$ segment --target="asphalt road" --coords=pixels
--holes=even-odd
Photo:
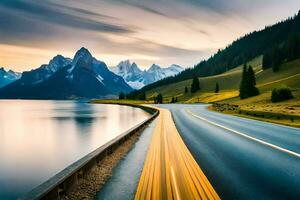
[[[269,123],[246,119],[214,112],[207,110],[206,105],[186,105],[170,104],[159,106],[164,108],[168,108],[171,112],[177,128],[182,138],[195,159],[206,176],[218,194],[222,199],[279,199],[300,200],[300,129],[286,127]]]
[[[205,199],[216,200],[220,199],[216,192],[207,179],[197,163],[194,159],[181,138],[172,119],[171,113],[166,109],[160,109],[160,113],[157,119],[157,123],[152,136],[151,142],[140,179],[135,197],[135,200],[142,200],[149,199],[157,200],[176,199],[180,200],[199,199]]]

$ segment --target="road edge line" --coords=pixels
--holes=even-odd
[[[232,132],[241,136],[259,143],[264,145],[275,149],[280,151],[294,156],[298,158],[300,158],[300,154],[284,148],[270,143],[256,138],[243,133],[224,126],[211,121],[195,114],[188,109],[185,109],[186,112],[191,115],[195,117],[196,118],[200,119],[209,123],[213,125],[226,130]]]

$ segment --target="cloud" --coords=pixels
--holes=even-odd
[[[54,7],[56,9],[64,9],[68,11],[72,11],[76,12],[80,14],[83,14],[93,16],[99,17],[105,19],[122,20],[113,16],[101,14],[97,12],[94,12],[90,10],[82,8],[75,7],[64,5],[66,4],[60,4],[47,1],[49,2],[43,2],[48,5]]]
[[[221,0],[149,0],[145,1],[141,0],[116,0],[113,2],[118,2],[140,9],[147,12],[165,17],[170,18],[186,18],[188,17],[193,18],[195,11],[203,12],[214,12],[220,14],[225,15],[231,11],[232,11],[231,6],[231,2],[230,5],[227,1]],[[237,1],[233,0],[231,1]]]
[[[1,37],[0,43],[17,43],[21,41],[23,43],[28,43],[33,38],[37,39],[47,37],[53,35],[55,31],[53,28],[44,23],[37,23],[36,20],[30,18],[26,18],[21,16],[16,16],[15,13],[9,12],[5,9],[0,7],[0,28],[1,26],[0,35],[0,39]]]
[[[150,13],[165,17],[172,17],[166,14],[167,13],[162,12],[157,9],[150,7],[152,6],[146,5],[148,3],[144,1],[140,1],[124,0],[117,0],[120,2],[124,4],[126,4],[133,7],[137,8]],[[158,3],[158,2],[159,1],[155,2]],[[148,2],[150,2],[149,0]]]
[[[122,58],[129,58],[146,66],[150,65],[154,61],[158,64],[166,66],[172,63],[176,63],[186,66],[190,66],[211,55],[219,48],[223,48],[237,38],[251,31],[262,28],[268,24],[272,24],[296,13],[298,9],[299,0],[267,0],[263,1],[257,0],[233,0],[229,2],[225,0],[87,0],[0,0],[0,65],[11,63],[11,67],[17,66],[22,67],[37,67],[40,61],[37,57],[42,57],[44,61],[50,59],[52,54],[62,54],[72,57],[75,51],[83,45],[91,50],[96,57],[110,65],[114,65]],[[32,56],[26,62],[21,58],[26,58],[28,49],[32,49],[31,54],[36,50],[36,56]],[[18,56],[14,55],[16,47],[20,47],[17,52]],[[44,51],[43,55],[39,54],[40,50]]]
[[[47,6],[47,3],[40,2],[28,0],[24,1],[12,0],[5,0],[0,2],[0,6],[9,10],[13,13],[18,13],[22,15],[27,14],[32,15],[36,18],[42,20],[52,23],[79,29],[113,33],[130,33],[134,31],[126,27],[114,24],[109,24],[109,23],[98,20],[97,21],[90,18],[86,18],[81,16],[72,14],[55,9],[51,6]],[[82,13],[84,12],[92,14],[91,12],[80,9],[74,9]],[[6,20],[0,20],[3,22]],[[4,17],[6,16],[1,16]]]

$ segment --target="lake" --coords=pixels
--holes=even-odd
[[[0,100],[0,160],[0,199],[14,199],[25,194],[35,187],[42,183],[68,166],[132,127],[145,120],[150,115],[141,109],[126,106],[94,104],[72,101],[51,101],[29,100]]]

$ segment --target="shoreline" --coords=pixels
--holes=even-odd
[[[135,134],[131,135],[127,139],[108,155],[107,155],[92,168],[89,173],[74,186],[62,199],[65,200],[74,200],[81,199],[92,200],[96,198],[97,194],[102,188],[112,175],[113,170],[118,164],[127,154],[132,148],[133,146],[138,140],[143,132],[149,125],[148,123],[146,126],[142,126]],[[142,106],[140,102],[136,103],[120,102],[109,102],[111,101],[104,102],[93,100],[88,103],[95,104],[107,104],[129,106],[134,107],[138,107],[142,108],[146,113],[149,108]]]
[[[155,118],[159,115],[159,111],[156,109],[141,105],[131,105],[127,104],[126,106],[138,107],[150,114],[149,118],[131,128],[108,142],[64,169],[54,176],[24,195],[21,199],[94,199],[97,193],[109,178],[111,175],[113,169],[119,162],[130,150],[143,132]]]
[[[122,144],[118,147],[109,155],[105,157],[95,166],[91,170],[83,179],[79,181],[77,185],[70,190],[62,199],[67,200],[72,200],[83,199],[90,200],[95,199],[97,194],[112,175],[113,170],[124,156],[126,156],[128,152],[132,149],[133,145],[137,142],[142,133],[147,127],[145,127],[135,134],[131,136]]]

